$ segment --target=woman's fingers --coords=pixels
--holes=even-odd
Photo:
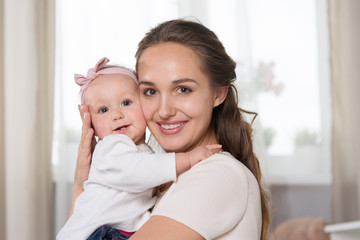
[[[81,119],[83,124],[82,127],[81,139],[81,143],[84,143],[86,136],[91,128],[91,118],[90,114],[88,110],[88,106],[84,104],[83,105],[79,105],[78,107]]]
[[[82,185],[85,180],[87,179],[91,163],[91,158],[94,147],[96,143],[94,136],[94,131],[91,127],[91,118],[90,114],[86,105],[80,105],[79,108],[80,115],[83,123],[81,137],[78,149],[78,153],[77,164],[75,172],[75,181]]]
[[[87,152],[91,155],[93,151],[96,144],[96,141],[94,135],[94,131],[91,127],[90,129],[89,127],[87,135],[86,134],[84,142],[84,146],[86,150],[86,152]]]
[[[78,108],[81,119],[83,122],[83,117],[82,119],[83,114],[82,105],[78,105]]]
[[[82,128],[81,137],[79,146],[78,157],[78,161],[80,158],[80,160],[84,159],[89,160],[89,155],[91,160],[91,155],[96,143],[96,141],[94,135],[94,131],[91,127],[91,116],[89,112],[88,106],[84,104],[81,105],[79,105],[79,112],[83,123]]]

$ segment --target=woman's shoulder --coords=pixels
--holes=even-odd
[[[201,173],[208,176],[210,178],[217,176],[220,177],[224,177],[229,180],[238,182],[238,183],[242,182],[247,185],[249,180],[256,180],[254,176],[248,168],[244,164],[227,152],[222,152],[213,155],[210,157],[200,162],[187,172],[189,175]]]
[[[184,191],[185,192],[189,191],[189,195],[195,194],[195,192],[200,192],[201,196],[206,196],[213,199],[213,203],[223,206],[220,209],[225,210],[224,205],[233,206],[237,206],[237,212],[236,217],[241,217],[245,212],[248,206],[249,202],[259,202],[259,185],[255,177],[249,169],[244,164],[227,152],[221,152],[210,157],[202,161],[186,172],[180,175],[174,187],[175,192],[177,187],[178,189],[189,188]],[[234,209],[230,207],[229,211],[234,211]],[[215,199],[214,196],[218,196]]]
[[[258,192],[258,186],[255,178],[249,170],[229,153],[223,152],[224,153],[215,154],[199,163],[181,175],[177,179],[165,194],[158,202],[152,214],[166,216],[184,224],[196,231],[207,239],[213,239],[231,230],[242,221],[248,211],[249,201],[252,201],[252,192]],[[221,221],[221,226],[218,225]]]
[[[207,194],[214,197],[214,193],[222,192],[222,197],[219,198],[227,199],[227,201],[235,200],[235,201],[246,202],[247,196],[247,192],[245,189],[253,188],[248,184],[252,185],[256,179],[247,167],[227,152],[224,152],[216,154],[200,162],[187,171],[180,175],[167,192],[168,196],[175,192],[179,192],[186,193],[192,197],[196,193],[200,193],[203,197]],[[258,188],[257,183],[255,188]]]

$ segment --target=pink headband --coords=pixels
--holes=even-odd
[[[103,67],[109,62],[108,58],[104,57],[98,61],[94,68],[90,68],[87,73],[86,77],[82,75],[78,74],[74,75],[75,82],[81,87],[81,103],[84,104],[84,94],[90,83],[100,75],[111,74],[120,74],[125,75],[131,77],[138,85],[138,80],[134,73],[127,69],[120,67],[112,67],[101,69]]]

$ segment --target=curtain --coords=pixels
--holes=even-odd
[[[333,148],[332,152],[333,158],[333,177],[332,216],[334,222],[342,222],[356,220],[360,220],[360,177],[358,173],[360,169],[360,108],[359,104],[360,100],[360,96],[359,92],[360,88],[360,70],[359,66],[360,60],[360,29],[358,25],[360,21],[360,1],[354,0],[329,0],[329,6],[331,57],[331,62],[333,111]]]
[[[0,102],[1,115],[0,120],[0,128],[1,134],[0,143],[1,171],[0,198],[1,223],[0,238],[9,240],[16,239],[45,240],[52,239],[52,191],[51,158],[53,112],[54,53],[55,21],[55,0],[1,0],[0,66],[1,78],[0,91],[1,95]]]
[[[0,239],[5,239],[5,222],[6,224],[5,215],[5,211],[6,207],[5,206],[5,155],[4,126],[4,111],[4,83],[3,58],[4,54],[3,41],[4,34],[3,27],[4,20],[2,16],[4,16],[4,8],[3,1],[1,0],[0,3],[0,60],[0,114],[0,170]]]

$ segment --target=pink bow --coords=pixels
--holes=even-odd
[[[74,78],[76,83],[81,87],[81,101],[83,105],[84,103],[84,95],[86,90],[92,81],[102,74],[121,74],[126,75],[130,77],[138,84],[138,80],[134,73],[129,70],[125,68],[119,67],[115,67],[103,68],[109,61],[109,59],[105,57],[98,61],[94,68],[90,68],[87,73],[86,77],[82,75],[78,74],[74,74]]]

